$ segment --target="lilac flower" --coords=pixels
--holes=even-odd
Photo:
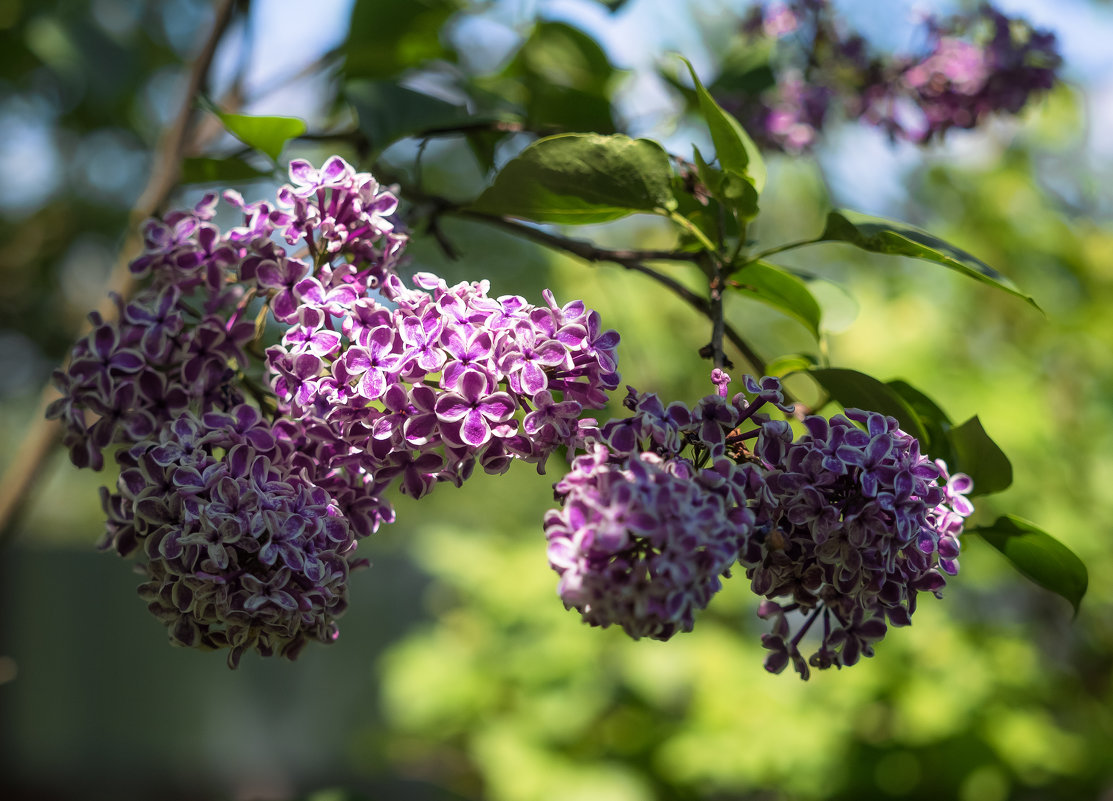
[[[754,507],[758,525],[740,540],[739,559],[755,593],[769,599],[782,612],[798,611],[807,615],[797,634],[789,639],[786,627],[762,638],[770,652],[765,667],[779,673],[790,661],[805,679],[811,668],[841,667],[873,654],[873,644],[884,636],[886,625],[908,625],[918,592],[926,588],[937,594],[945,582],[939,571],[957,572],[958,535],[964,518],[973,510],[962,494],[971,488],[967,476],[946,477],[945,467],[921,456],[918,441],[901,431],[895,419],[851,408],[829,420],[811,416],[804,421],[807,433],[794,441],[787,427],[763,423],[753,451],[764,462],[767,492]],[[804,635],[820,619],[823,632],[818,649],[806,660],[800,648]]]
[[[476,448],[482,446],[490,439],[492,424],[506,422],[513,414],[518,406],[510,395],[502,391],[491,392],[489,388],[490,377],[476,370],[466,370],[459,378],[455,392],[446,392],[438,398],[435,408],[438,419],[444,423],[457,423],[458,427],[446,429],[455,440]]]
[[[103,545],[127,554],[141,544],[148,560],[142,566],[149,580],[139,589],[156,616],[167,624],[172,642],[189,647],[230,648],[229,663],[233,668],[248,648],[295,657],[306,640],[332,642],[335,638],[335,619],[347,605],[344,581],[355,541],[345,517],[326,492],[289,471],[274,433],[251,412],[238,407],[225,418],[209,418],[210,429],[189,413],[123,454],[118,493],[103,496],[110,525]],[[249,442],[272,445],[258,451]],[[195,478],[182,482],[182,471]]]
[[[123,469],[115,492],[102,495],[107,522],[101,547],[146,558],[143,595],[178,645],[229,649],[232,666],[247,649],[294,658],[307,641],[335,639],[334,618],[344,609],[355,538],[369,535],[395,515],[383,495],[395,481],[404,493],[421,498],[438,482],[463,483],[478,463],[489,472],[502,472],[518,459],[542,466],[554,448],[579,448],[597,424],[577,418],[587,408],[599,408],[618,384],[615,352],[619,337],[579,300],[560,306],[548,291],[541,307],[516,296],[490,297],[488,281],[450,285],[432,274],[419,274],[410,287],[394,271],[408,238],[395,228],[396,197],[336,156],[318,170],[302,160],[291,163],[291,182],[271,201],[248,202],[231,190],[221,196],[243,219],[223,233],[213,222],[218,196],[208,196],[191,210],[171,212],[145,227],[146,251],[130,266],[151,283],[127,303],[116,297],[117,320],[92,315],[93,331],[74,346],[70,367],[54,375],[63,396],[48,408],[48,416],[61,420],[73,463],[99,469],[112,448]],[[264,335],[277,333],[281,340],[261,354]]]
[[[870,51],[864,39],[848,27],[828,0],[778,0],[757,5],[743,23],[743,33],[752,41],[760,37],[775,41],[770,65],[775,75],[767,90],[746,95],[725,93],[718,98],[723,106],[737,116],[762,145],[794,153],[812,149],[829,118],[858,119],[886,130],[891,136],[923,144],[941,137],[951,128],[973,128],[995,113],[1017,114],[1035,94],[1053,88],[1061,62],[1054,34],[1034,28],[1021,19],[1008,17],[986,3],[973,12],[948,19],[925,19],[927,46],[922,53],[888,55]]]
[[[596,443],[587,454],[576,459],[571,473],[554,486],[564,508],[546,512],[545,527],[550,565],[560,576],[559,593],[567,608],[577,608],[586,623],[596,626],[620,625],[633,638],[647,637],[663,640],[693,628],[696,613],[707,606],[736,557],[733,546],[739,528],[747,526],[746,516],[731,515],[723,496],[703,488],[699,475],[688,463],[666,461],[651,453],[619,455]]]

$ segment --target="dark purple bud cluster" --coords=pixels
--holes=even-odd
[[[383,493],[397,479],[405,493],[421,497],[438,481],[463,482],[477,461],[487,472],[504,472],[515,458],[542,466],[553,449],[581,442],[584,410],[602,407],[617,384],[617,333],[603,329],[598,314],[577,301],[560,306],[548,291],[540,308],[516,296],[488,297],[486,282],[450,287],[432,274],[419,274],[410,288],[394,272],[408,238],[395,230],[396,197],[335,156],[318,171],[302,160],[290,163],[290,184],[279,189],[275,202],[246,203],[236,192],[224,192],[224,200],[241,214],[242,224],[222,232],[214,223],[218,198],[209,194],[190,211],[177,211],[145,225],[145,251],[130,267],[147,285],[110,322],[93,313],[93,330],[75,346],[69,366],[54,375],[62,396],[46,413],[61,421],[73,463],[100,470],[107,449],[123,468],[116,493],[104,493],[109,528],[103,547],[145,558],[145,596],[178,645],[230,648],[233,666],[247,648],[294,658],[307,640],[333,641],[334,619],[346,606],[346,581],[356,541],[395,517]],[[281,324],[280,343],[264,349],[268,314]]]
[[[228,665],[235,668],[246,649],[294,658],[308,641],[332,642],[338,636],[334,619],[347,608],[347,579],[357,541],[346,519],[327,492],[311,483],[290,464],[294,447],[250,406],[240,404],[228,413],[210,412],[199,419],[188,411],[118,456],[121,470],[117,494],[101,489],[108,523],[102,546],[125,556],[140,550],[148,580],[138,589],[152,613],[168,627],[172,644],[208,649],[229,648]]]
[[[718,389],[693,408],[630,391],[631,418],[610,421],[589,438],[588,453],[576,459],[571,473],[555,486],[562,508],[548,511],[545,519],[550,564],[560,576],[559,595],[591,625],[620,624],[630,635],[664,639],[693,627],[695,613],[706,606],[737,558],[756,594],[765,598],[758,615],[774,621],[773,633],[764,635],[768,670],[779,673],[791,661],[804,679],[811,669],[855,664],[891,626],[909,625],[919,591],[941,592],[945,575],[957,574],[958,537],[973,508],[965,496],[972,484],[966,475],[948,476],[945,465],[920,454],[918,441],[900,430],[895,419],[852,409],[829,420],[815,415],[802,420],[806,433],[795,440],[791,424],[755,412],[767,403],[789,412],[776,378],[744,378],[747,392],[726,400],[728,377],[718,368],[711,377]],[[820,646],[807,660],[800,651],[801,640],[819,618],[823,621]],[[789,637],[793,617],[802,620],[797,632]]]
[[[755,447],[755,455],[769,466],[760,503],[755,506],[758,523],[742,541],[739,557],[755,593],[766,598],[758,614],[774,621],[773,632],[762,637],[769,651],[766,668],[777,673],[790,662],[805,679],[811,666],[822,668],[855,664],[861,656],[872,656],[872,644],[884,636],[887,626],[909,626],[919,591],[931,591],[939,597],[947,575],[958,573],[959,536],[965,519],[974,509],[963,495],[972,488],[966,475],[948,476],[944,465],[921,454],[918,441],[899,429],[896,419],[848,408],[845,416],[805,418],[806,433],[796,440],[787,422],[766,423]],[[806,661],[799,648],[803,635],[822,618],[822,637],[818,648]],[[790,639],[788,613],[801,615],[800,629]]]
[[[829,116],[860,119],[885,129],[892,137],[923,143],[939,137],[952,128],[974,128],[993,113],[1018,114],[1034,93],[1052,89],[1061,60],[1054,35],[983,4],[977,11],[945,20],[926,18],[927,46],[917,55],[886,55],[870,52],[862,36],[847,29],[828,0],[778,0],[756,6],[743,23],[743,34],[752,41],[760,37],[775,40],[774,60],[775,84],[759,96],[719,96],[720,102],[737,116],[763,145],[795,153],[811,148]]]

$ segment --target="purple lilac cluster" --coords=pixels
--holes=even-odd
[[[540,308],[517,296],[489,297],[487,283],[449,286],[432,274],[420,274],[410,288],[395,273],[407,239],[396,227],[397,198],[369,176],[334,156],[320,169],[296,159],[274,201],[247,202],[233,190],[222,194],[241,224],[223,231],[214,223],[219,198],[208,194],[191,210],[175,211],[144,226],[145,251],[130,267],[146,285],[128,302],[116,297],[116,320],[92,314],[92,331],[76,344],[67,367],[54,373],[61,396],[46,413],[59,421],[74,464],[101,470],[107,451],[124,469],[115,492],[103,496],[109,525],[104,545],[123,555],[139,554],[150,580],[142,592],[177,644],[232,648],[231,665],[249,648],[294,658],[307,640],[334,640],[334,619],[346,605],[346,578],[355,541],[395,518],[384,492],[397,479],[404,492],[420,497],[438,481],[463,482],[477,462],[490,472],[502,472],[516,458],[542,465],[554,448],[580,442],[583,410],[601,407],[618,383],[615,332],[604,330],[598,314],[577,301],[560,306],[548,291]],[[268,334],[268,316],[282,329]]]
[[[630,636],[666,640],[678,632],[693,630],[695,614],[707,606],[737,558],[738,539],[751,531],[755,518],[748,504],[762,483],[756,466],[728,458],[728,449],[742,440],[729,436],[746,421],[758,422],[757,410],[768,400],[784,400],[747,377],[747,387],[760,394],[751,402],[742,392],[727,400],[728,376],[718,369],[713,377],[720,390],[702,399],[693,409],[677,401],[665,407],[657,396],[630,389],[625,404],[633,413],[630,417],[610,421],[588,437],[587,453],[574,461],[572,471],[554,486],[561,508],[547,511],[544,521],[550,566],[561,576],[558,591],[567,608],[577,608],[586,623],[603,627],[619,624]]]
[[[206,649],[229,648],[228,665],[234,669],[247,649],[294,659],[308,641],[333,642],[338,634],[334,619],[347,608],[347,576],[354,562],[355,537],[346,518],[328,494],[290,466],[292,446],[278,437],[254,407],[240,404],[226,413],[210,412],[199,418],[188,411],[118,456],[121,469],[117,494],[101,489],[108,527],[101,546],[125,556],[141,550],[147,581],[138,589],[153,615],[167,626],[172,644]]]
[[[542,466],[555,448],[580,442],[582,428],[595,423],[577,419],[585,409],[601,408],[618,382],[616,352],[618,333],[602,329],[599,314],[577,301],[560,306],[546,289],[544,306],[533,306],[518,296],[489,297],[487,281],[449,286],[435,275],[419,273],[412,289],[391,275],[380,289],[390,307],[369,296],[333,301],[314,287],[295,286],[296,305],[281,344],[267,349],[267,360],[281,415],[302,421],[305,433],[301,459],[327,462],[375,478],[378,492],[397,479],[403,492],[419,499],[439,481],[463,482],[477,463],[489,473],[503,473],[516,458]]]
[[[806,679],[810,669],[856,664],[860,657],[873,655],[873,644],[884,636],[887,626],[909,626],[919,591],[929,591],[939,597],[947,576],[958,571],[959,535],[973,507],[965,496],[973,487],[967,475],[948,476],[945,465],[921,454],[918,441],[899,429],[896,419],[851,408],[829,420],[815,415],[804,419],[805,434],[794,440],[789,423],[772,421],[764,425],[753,452],[766,466],[764,492],[755,508],[757,523],[740,541],[739,559],[755,593],[767,599],[759,607],[759,616],[773,621],[773,631],[763,636],[768,671],[779,672],[789,663]],[[822,618],[821,644],[807,659],[799,648],[805,633]],[[790,637],[790,614],[802,618],[798,630]]]
[[[559,593],[567,608],[576,608],[590,625],[621,625],[631,636],[664,639],[693,627],[695,613],[706,607],[737,559],[761,602],[759,616],[773,620],[773,632],[763,636],[768,671],[780,672],[790,661],[804,679],[811,669],[855,664],[891,626],[909,625],[921,590],[939,596],[947,575],[957,574],[958,538],[973,507],[965,496],[971,489],[971,480],[920,454],[918,440],[902,432],[893,418],[852,409],[830,419],[814,415],[802,419],[806,433],[795,441],[790,423],[757,412],[765,403],[789,413],[778,379],[745,377],[746,392],[727,400],[729,376],[717,368],[711,376],[718,389],[691,408],[631,390],[626,402],[633,415],[609,422],[588,437],[587,452],[554,488],[562,507],[548,511],[545,520],[550,565],[560,576]],[[800,651],[800,642],[820,617],[823,621],[820,645],[808,660]],[[789,636],[793,616],[802,618],[796,634]]]
[[[944,20],[928,17],[924,22],[927,44],[918,55],[887,55],[871,53],[863,36],[847,29],[828,0],[781,0],[755,6],[743,23],[743,33],[751,42],[757,38],[774,39],[774,83],[761,95],[720,95],[719,100],[766,146],[795,153],[810,149],[830,116],[859,119],[885,129],[892,137],[922,143],[936,139],[952,128],[973,128],[995,113],[1017,114],[1036,92],[1052,89],[1061,60],[1054,35],[1007,16],[986,3],[973,13]]]

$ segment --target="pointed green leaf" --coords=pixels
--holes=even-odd
[[[672,173],[667,154],[656,142],[622,135],[561,134],[537,140],[504,166],[493,182],[471,206],[472,210],[492,215],[509,216],[540,222],[572,224],[594,223],[617,219],[638,212],[657,212],[675,209],[677,204],[671,189]]]
[[[305,133],[307,125],[300,118],[272,116],[252,116],[219,112],[217,114],[228,131],[245,144],[264,153],[277,161],[285,145],[288,141]]]
[[[1067,547],[1027,520],[1011,515],[1004,515],[991,525],[967,529],[967,534],[979,534],[1010,561],[1020,573],[1040,586],[1065,598],[1077,613],[1088,586],[1088,574],[1085,564]]]
[[[921,259],[942,265],[989,285],[996,287],[1025,300],[1039,310],[1039,307],[1031,297],[1024,294],[1006,277],[967,252],[927,232],[907,224],[844,210],[836,210],[829,213],[825,227],[817,241],[846,242],[871,252],[904,256]]]
[[[733,274],[732,282],[741,294],[754,298],[777,309],[801,323],[818,340],[820,336],[821,308],[803,281],[776,265],[761,261],[748,264]]]
[[[927,440],[928,436],[918,414],[901,395],[888,385],[869,375],[845,368],[817,368],[809,372],[826,389],[830,396],[845,408],[856,408],[880,413],[897,419],[902,430],[923,442]]]
[[[972,495],[977,496],[999,492],[1009,487],[1012,482],[1012,467],[1007,457],[997,444],[987,434],[981,424],[979,418],[975,416],[961,425],[948,431],[947,436],[954,454],[954,462],[948,465],[953,471],[967,473],[974,481]]]
[[[241,159],[235,158],[211,158],[198,157],[183,159],[180,181],[185,184],[198,183],[219,183],[230,184],[269,177],[270,173],[259,170]]]
[[[741,125],[734,117],[722,109],[706,90],[692,66],[687,60],[683,60],[690,72],[696,90],[701,114],[708,126],[716,151],[716,157],[724,173],[735,173],[749,182],[758,195],[764,187],[766,170],[760,151]]]

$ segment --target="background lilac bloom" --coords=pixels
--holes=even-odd
[[[1062,62],[1054,35],[1004,14],[986,2],[968,14],[945,19],[928,16],[924,21],[926,44],[918,53],[886,54],[872,51],[863,37],[849,28],[830,0],[791,0],[756,4],[741,27],[751,49],[772,45],[769,86],[748,92],[722,91],[717,98],[763,146],[795,153],[811,149],[831,118],[860,120],[884,129],[891,137],[924,143],[940,138],[951,128],[974,128],[992,114],[1017,114],[1037,93],[1052,89]]]

